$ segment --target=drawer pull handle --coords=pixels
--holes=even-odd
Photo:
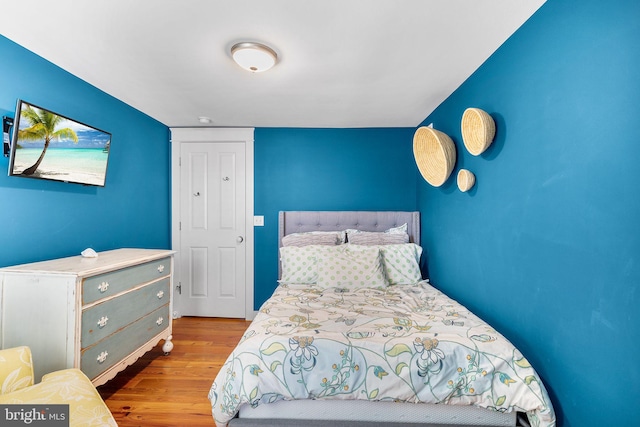
[[[98,286],[99,291],[102,293],[106,292],[109,287],[109,283],[107,282],[101,282]]]
[[[97,358],[98,363],[101,364],[105,362],[108,356],[108,353],[105,351],[104,351],[100,353]]]
[[[99,328],[103,328],[107,325],[108,319],[109,321],[108,317],[104,316],[97,321],[97,326],[98,324]]]
[[[162,265],[159,265],[157,269],[159,273],[162,273],[164,271],[165,267],[165,266],[161,264]]]
[[[161,317],[159,317],[156,322],[156,323],[159,327],[163,322],[163,318]]]
[[[164,293],[164,291],[159,291],[157,294],[157,296],[160,300],[163,297]]]

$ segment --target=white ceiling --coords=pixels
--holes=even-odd
[[[199,126],[198,116],[212,118],[211,126],[282,127],[414,127],[422,121],[492,54],[507,38],[543,4],[544,0],[139,0],[52,0],[1,1],[0,33],[44,58],[170,127]],[[268,72],[251,74],[237,66],[230,57],[229,48],[238,41],[257,41],[269,45],[279,54],[278,64]]]

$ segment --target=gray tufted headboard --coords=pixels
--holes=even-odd
[[[349,229],[356,229],[364,231],[384,231],[388,229],[406,224],[410,242],[420,245],[420,213],[404,211],[279,211],[279,248],[281,245],[282,237],[292,233],[314,231],[339,231]]]

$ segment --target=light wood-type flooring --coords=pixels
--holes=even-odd
[[[211,318],[183,317],[173,321],[173,339],[174,347],[170,355],[165,356],[161,349],[163,341],[153,349],[106,384],[98,387],[98,391],[111,411],[120,427],[141,426],[147,427],[184,426],[194,427],[215,425],[211,413],[211,407],[207,395],[214,378],[222,365],[237,343],[250,323],[244,320]]]

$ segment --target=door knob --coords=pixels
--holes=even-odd
[[[245,239],[241,236],[238,236],[237,239],[237,243],[242,243],[244,240]]]

